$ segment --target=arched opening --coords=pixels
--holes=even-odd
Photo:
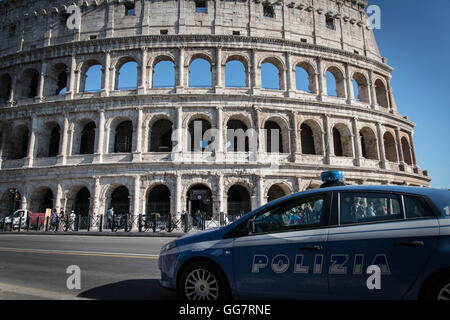
[[[0,78],[0,103],[4,103],[10,99],[12,85],[12,81],[10,76],[8,75],[10,74],[3,74]]]
[[[137,82],[138,66],[136,62],[129,59],[123,59],[117,67],[116,73],[116,77],[115,90],[133,90],[137,88]]]
[[[133,126],[131,121],[130,120],[126,120],[117,125],[115,132],[114,151],[116,153],[130,153],[132,150],[132,140]]]
[[[281,75],[282,70],[280,66],[277,66],[277,63],[271,59],[266,59],[261,65],[261,86],[263,89],[276,90],[283,90],[282,76]]]
[[[212,87],[212,80],[211,63],[203,58],[197,58],[191,61],[189,68],[189,87],[196,88],[208,88]]]
[[[40,158],[43,157],[56,157],[59,153],[60,141],[61,129],[58,123],[53,122],[49,122],[44,125],[38,138],[38,148],[36,156]]]
[[[47,209],[53,209],[54,207],[53,197],[54,197],[53,193],[50,188],[44,187],[43,187],[34,191],[30,198],[30,205],[29,210],[32,212],[36,212],[41,213],[46,212]]]
[[[175,67],[174,63],[170,60],[161,60],[154,65],[153,71],[152,88],[164,88],[175,87]]]
[[[214,141],[213,137],[209,140],[205,134],[207,130],[211,129],[211,123],[204,119],[197,118],[193,120],[189,123],[188,130],[189,134],[188,145],[188,151],[197,151],[195,152],[204,151],[208,146],[208,145]]]
[[[236,87],[238,88],[243,87],[248,87],[247,78],[247,71],[245,65],[241,61],[237,60],[230,60],[226,63],[225,70],[225,87]]]
[[[211,190],[206,186],[201,184],[197,184],[188,189],[187,195],[187,205],[186,203],[188,213],[194,216],[197,212],[204,213],[207,220],[210,220],[212,217],[212,195]]]
[[[160,119],[153,124],[150,131],[150,152],[172,152],[172,126],[173,126],[172,122],[166,119]]]
[[[276,185],[271,186],[269,190],[268,191],[267,197],[268,197],[267,201],[270,202],[282,197],[288,194],[280,185],[274,184]]]
[[[272,121],[267,121],[264,126],[266,138],[266,152],[271,153],[284,153],[285,151],[283,147],[283,144],[282,131],[280,127],[276,122]]]
[[[361,147],[362,157],[366,158],[367,159],[378,160],[377,143],[376,137],[374,132],[369,128],[366,127],[360,130],[360,135]]]
[[[367,79],[360,73],[355,73],[353,76],[354,99],[358,101],[368,103],[369,101],[369,91]]]
[[[303,91],[309,93],[315,93],[314,72],[314,71],[310,65],[306,63],[302,63],[298,65],[297,65],[295,69],[296,89],[296,90]]]
[[[80,148],[79,154],[92,154],[94,153],[95,143],[95,134],[96,126],[94,121],[87,123],[83,128],[82,133],[81,131]]]
[[[375,82],[375,88],[377,100],[378,105],[383,106],[381,107],[387,108],[389,107],[387,95],[387,91],[385,86],[383,82],[379,79],[378,78]]]
[[[343,75],[341,71],[336,67],[331,67],[327,70],[326,75],[327,95],[333,97],[344,97],[346,96],[345,89],[345,80]]]
[[[50,138],[49,147],[48,157],[54,157],[58,155],[59,153],[60,136],[61,132],[59,125],[56,125],[52,130],[50,134]]]
[[[229,188],[227,195],[227,207],[228,209],[227,213],[231,221],[237,216],[241,216],[251,211],[250,195],[247,189],[242,186],[238,185],[234,185]]]
[[[352,157],[353,155],[352,145],[351,138],[351,133],[345,125],[339,124],[333,128],[333,137],[334,155],[338,157]]]
[[[57,63],[57,64],[50,66],[48,70],[48,76],[46,77],[45,84],[46,89],[45,90],[45,96],[52,96],[65,94],[67,92],[68,80],[69,76],[68,75],[68,70],[67,66],[63,63]]]
[[[124,186],[119,186],[121,187],[117,187],[112,193],[111,196],[110,207],[114,209],[114,214],[117,216],[129,214],[130,210],[130,198],[128,189]]]
[[[162,215],[170,215],[170,201],[171,195],[170,191],[168,187],[164,185],[159,185],[152,188],[149,192],[147,198],[147,215],[156,213]]]
[[[21,83],[23,84],[21,98],[33,98],[37,96],[38,94],[39,77],[39,73],[37,70],[33,69],[27,69],[23,74]]]
[[[90,198],[91,196],[89,190],[85,187],[83,187],[76,195],[73,209],[75,214],[78,215],[82,215],[80,216],[86,217],[89,215],[90,211]]]
[[[301,139],[302,153],[305,154],[309,154],[313,155],[317,153],[315,148],[313,132],[310,126],[304,123],[303,123],[300,128],[301,132]]]
[[[29,129],[23,125],[19,125],[12,130],[8,143],[7,160],[13,160],[25,158],[27,156],[29,140]]]
[[[230,119],[227,123],[227,146],[226,148],[227,152],[249,152],[249,139],[247,131],[248,129],[246,125],[240,120]]]
[[[102,88],[102,66],[99,62],[95,61],[89,61],[82,67],[81,78],[81,92],[99,92]]]
[[[395,140],[393,136],[390,132],[386,132],[383,137],[384,142],[384,146],[386,158],[389,161],[393,162],[397,162],[398,161],[396,148],[396,144]]]
[[[411,149],[408,141],[404,136],[401,140],[402,150],[403,154],[404,162],[409,165],[412,165]]]

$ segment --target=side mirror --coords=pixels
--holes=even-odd
[[[254,233],[255,233],[255,226],[254,219],[249,219],[247,222],[247,226],[248,234],[250,235]]]

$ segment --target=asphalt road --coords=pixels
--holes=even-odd
[[[0,299],[55,299],[59,300],[80,299],[149,299],[153,300],[166,299],[175,299],[175,294],[159,286],[160,273],[157,265],[159,251],[162,245],[173,240],[174,238],[159,238],[147,237],[143,238],[121,237],[68,236],[48,235],[0,235]],[[79,266],[81,289],[68,289],[67,280],[74,273],[67,273],[68,266]]]

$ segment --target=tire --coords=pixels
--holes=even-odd
[[[434,281],[433,282],[429,287],[429,289],[425,297],[426,300],[450,300],[450,275],[447,275],[440,277]]]
[[[178,290],[178,297],[183,300],[226,300],[230,298],[230,295],[226,279],[222,272],[212,263],[205,261],[198,261],[190,264],[184,269],[180,278],[180,282]]]

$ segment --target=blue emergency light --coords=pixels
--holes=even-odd
[[[344,176],[342,171],[327,171],[321,173],[321,180],[324,182],[330,182],[339,181],[344,182]]]

